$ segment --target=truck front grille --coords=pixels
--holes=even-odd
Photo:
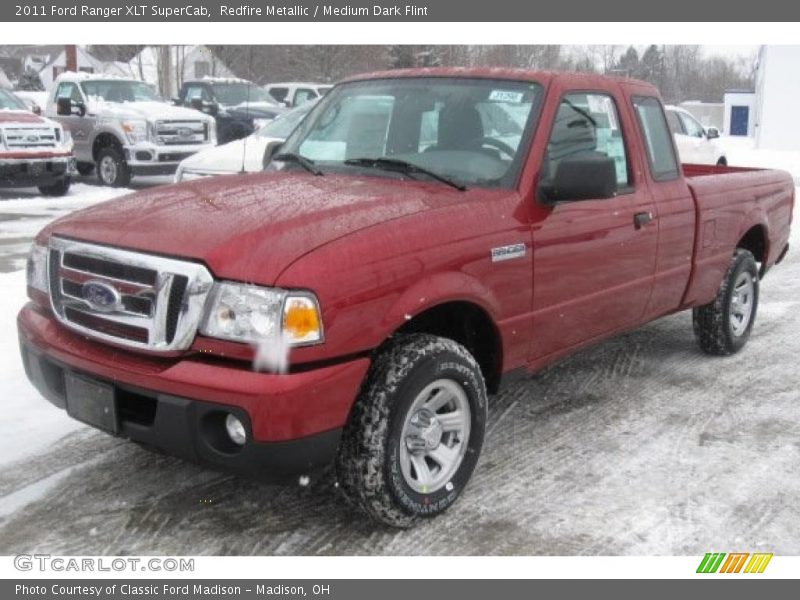
[[[194,145],[203,144],[209,141],[210,133],[207,121],[179,120],[160,120],[155,122],[155,134],[157,144],[166,146],[183,145]]]
[[[9,150],[18,149],[48,149],[55,148],[59,140],[55,129],[38,126],[13,126],[3,128],[2,132]]]
[[[67,326],[86,335],[117,345],[155,352],[175,352],[187,349],[194,338],[213,279],[206,268],[199,264],[54,237],[50,240],[48,269],[52,307],[58,319]]]

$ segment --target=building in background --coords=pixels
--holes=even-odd
[[[724,134],[732,136],[747,136],[752,137],[755,132],[755,126],[756,120],[755,111],[757,99],[755,92],[747,90],[730,90],[725,92],[724,97],[724,119],[723,130]]]
[[[800,46],[778,46],[768,45],[760,48],[756,80],[755,131],[756,146],[760,148],[783,150],[800,150],[800,120],[797,113],[798,98],[800,100]]]

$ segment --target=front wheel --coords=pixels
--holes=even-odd
[[[748,341],[756,316],[759,294],[759,278],[757,264],[753,255],[749,250],[736,249],[715,299],[709,304],[693,309],[693,327],[696,338],[701,349],[708,354],[725,356],[739,351]]]
[[[466,486],[478,460],[483,443],[487,417],[487,395],[484,380],[477,362],[463,346],[451,340],[424,334],[397,336],[377,357],[345,428],[337,460],[337,476],[340,487],[350,501],[375,520],[396,527],[410,527],[420,518],[436,516],[452,505]]]
[[[39,186],[38,189],[43,195],[53,197],[59,197],[67,194],[71,185],[71,178],[68,176],[64,176],[52,184],[45,186]]]
[[[123,187],[129,184],[131,177],[130,169],[120,149],[113,146],[108,146],[100,150],[97,157],[97,172],[99,181],[104,185],[114,187]]]

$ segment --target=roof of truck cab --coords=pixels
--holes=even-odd
[[[568,86],[572,85],[583,88],[588,86],[603,89],[611,82],[622,83],[628,83],[655,88],[652,84],[639,80],[617,76],[578,72],[537,70],[516,68],[498,67],[435,67],[433,68],[416,68],[382,71],[360,74],[345,78],[343,82],[377,79],[441,77],[500,79],[545,83],[556,79]]]

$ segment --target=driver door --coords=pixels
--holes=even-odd
[[[657,245],[656,209],[645,183],[639,180],[638,156],[631,151],[630,136],[634,129],[627,111],[619,111],[619,99],[606,93],[573,92],[564,94],[554,120],[540,174],[540,180],[546,180],[565,157],[582,155],[604,155],[614,160],[617,179],[617,195],[610,198],[558,202],[533,228],[534,279],[533,310],[534,332],[530,361],[541,359],[637,323],[643,316],[652,289]]]

